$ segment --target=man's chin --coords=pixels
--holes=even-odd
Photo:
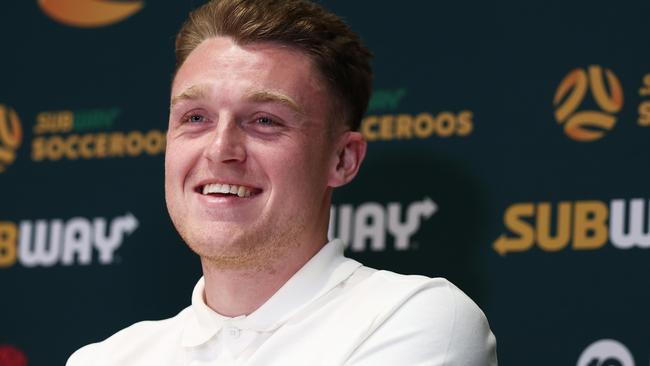
[[[294,220],[293,225],[282,225],[259,218],[253,223],[238,223],[219,221],[210,221],[197,223],[197,221],[185,220],[177,227],[179,233],[188,246],[205,262],[217,268],[248,269],[256,269],[273,267],[293,251],[298,243],[297,239],[305,228],[303,220]]]
[[[187,237],[181,234],[189,248],[197,254],[203,261],[216,268],[231,269],[255,269],[263,267],[269,263],[272,248],[268,248],[269,242],[250,234],[246,235],[240,231],[231,231],[223,233],[214,234],[207,236],[187,235]]]

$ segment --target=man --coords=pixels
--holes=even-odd
[[[353,180],[366,153],[366,142],[357,130],[371,92],[370,54],[356,36],[338,17],[305,0],[215,0],[194,11],[182,28],[176,41],[177,69],[173,82],[165,167],[166,202],[171,217],[182,238],[200,256],[204,277],[195,285],[191,305],[169,320],[137,323],[102,342],[84,347],[70,358],[67,365],[496,365],[495,341],[483,313],[465,294],[443,279],[399,275],[368,268],[342,256],[343,244],[337,240],[326,243],[332,190]]]

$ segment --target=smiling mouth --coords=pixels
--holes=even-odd
[[[238,185],[224,184],[215,183],[213,184],[206,184],[201,187],[197,187],[197,192],[204,195],[219,196],[225,197],[226,196],[249,197],[253,196],[259,193],[261,190],[250,187]]]

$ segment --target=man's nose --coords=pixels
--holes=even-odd
[[[215,163],[219,162],[223,163],[232,162],[243,162],[246,158],[245,137],[243,132],[234,119],[230,118],[220,118],[215,129],[212,132],[211,140],[204,152],[207,159]]]

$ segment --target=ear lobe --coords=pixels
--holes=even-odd
[[[352,180],[357,174],[359,170],[366,153],[367,147],[367,143],[360,132],[352,131],[346,131],[340,139],[334,163],[331,168],[328,184],[331,187],[338,187],[346,184]]]

